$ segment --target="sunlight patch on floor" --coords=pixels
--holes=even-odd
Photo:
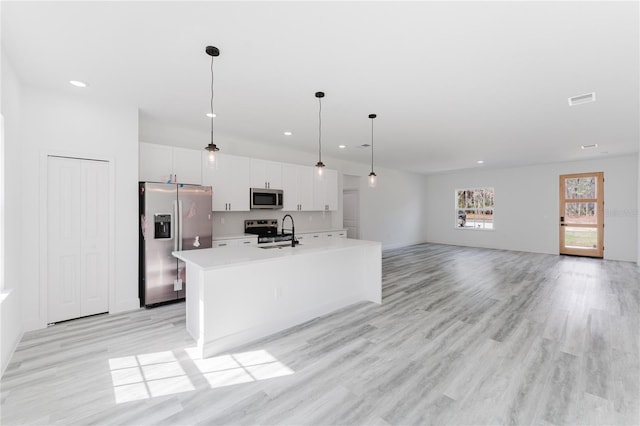
[[[204,359],[198,356],[195,350],[186,350],[196,366],[208,382],[211,388],[216,388],[238,384],[247,383],[279,377],[287,376],[294,374],[294,371],[276,359],[275,357],[265,350],[258,350],[254,351],[221,355]]]
[[[171,351],[135,355],[110,359],[109,364],[116,403],[120,403],[191,391],[195,389],[193,385],[176,358]]]

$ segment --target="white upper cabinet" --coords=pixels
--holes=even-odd
[[[256,188],[281,189],[283,188],[282,177],[282,163],[275,162],[257,159],[251,159],[251,187]]]
[[[167,182],[172,181],[173,169],[173,147],[169,146],[144,143],[139,143],[139,180],[153,182]]]
[[[314,205],[313,210],[330,211],[335,211],[338,207],[338,175],[336,170],[330,169],[325,169],[323,172],[323,179],[321,180],[314,179],[313,183]]]
[[[338,207],[338,175],[336,170],[325,168],[323,179],[319,181],[315,179],[315,168],[311,166],[284,163],[218,153],[216,169],[208,166],[206,151],[140,142],[139,147],[139,180],[151,182],[170,182],[211,186],[213,190],[212,211],[250,211],[249,188],[283,189],[284,195],[283,211],[335,211]]]
[[[290,164],[282,164],[282,170],[284,198],[283,211],[309,211],[314,210],[313,182],[314,176],[314,167]]]
[[[201,161],[203,150],[197,150],[174,147],[173,150],[173,167],[174,179],[179,183],[202,185],[202,165]]]
[[[140,142],[139,147],[139,180],[151,182],[169,182],[202,185],[202,151],[198,150],[154,144]]]
[[[212,201],[212,211],[249,211],[250,207],[250,198],[249,194],[251,170],[251,159],[247,157],[243,157],[225,154],[217,154],[216,158],[217,165],[215,168],[208,165],[208,156],[205,151],[202,156],[203,185],[212,187],[213,194]]]

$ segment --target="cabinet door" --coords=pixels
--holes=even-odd
[[[213,192],[212,203],[212,207],[213,211],[249,211],[250,166],[251,161],[249,158],[222,154],[218,154],[218,159],[215,168],[209,166],[206,153],[202,153],[203,184],[212,187]]]
[[[251,187],[259,188],[282,189],[282,164],[280,163],[265,160],[255,159],[251,159]]]
[[[302,211],[310,211],[315,210],[314,195],[313,193],[314,189],[314,180],[315,168],[311,166],[298,166],[298,194],[299,202]]]
[[[236,240],[230,239],[225,240],[214,241],[213,240],[212,247],[216,248],[217,247],[221,247],[236,246],[237,244]]]
[[[201,160],[203,151],[176,147],[173,147],[173,170],[174,178],[178,184],[179,183],[202,185],[202,162]]]
[[[315,209],[313,194],[314,176],[314,168],[310,166],[306,166],[291,164],[282,164],[282,188],[284,192],[284,200],[283,211],[310,211]]]
[[[141,142],[139,145],[139,180],[146,182],[156,182],[165,183],[172,180],[173,168],[173,147],[169,146],[146,143]]]
[[[216,161],[215,167],[211,166],[208,161],[208,156],[206,152],[201,153],[202,169],[202,183],[203,185],[212,187],[212,211],[226,211],[228,203],[226,194],[225,193],[226,187],[224,177],[224,169],[219,165],[225,161]],[[222,154],[217,154],[217,160],[221,160],[224,155]]]
[[[223,168],[225,171],[225,184],[229,185],[228,201],[229,205],[228,207],[230,211],[250,211],[250,196],[249,192],[250,186],[251,169],[250,167],[251,161],[249,157],[230,156],[225,156]],[[227,163],[227,157],[229,161]]]
[[[297,166],[292,164],[282,164],[282,173],[283,205],[283,211],[297,211],[299,206],[298,189],[298,173]]]
[[[330,169],[326,171],[325,178],[325,198],[324,202],[325,206],[324,210],[335,211],[338,209],[338,175],[337,170]]]
[[[314,209],[322,211],[333,211],[337,210],[338,198],[338,186],[337,171],[332,169],[328,169],[324,171],[324,175],[322,181],[314,180]]]

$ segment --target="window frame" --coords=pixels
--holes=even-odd
[[[454,227],[458,230],[485,231],[495,231],[495,186],[483,186],[481,187],[474,187],[456,188],[454,191]],[[460,210],[464,211],[468,216],[470,210],[477,214],[479,213],[485,215],[487,211],[490,211],[491,218],[490,227],[486,227],[487,223],[483,221],[483,226],[481,227],[473,226],[475,227],[460,226],[459,221],[459,212]],[[470,205],[465,201],[465,207],[459,207],[459,201],[460,193],[463,192],[467,193],[471,191],[472,192],[483,191],[482,205]],[[487,192],[491,193],[490,201],[490,205],[487,205]]]

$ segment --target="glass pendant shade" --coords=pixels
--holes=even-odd
[[[371,188],[375,188],[377,184],[377,175],[373,172],[371,172],[368,176],[368,186]]]
[[[211,143],[210,143],[204,148],[207,152],[207,166],[210,168],[216,168],[218,163],[217,153],[219,150],[215,144]]]

